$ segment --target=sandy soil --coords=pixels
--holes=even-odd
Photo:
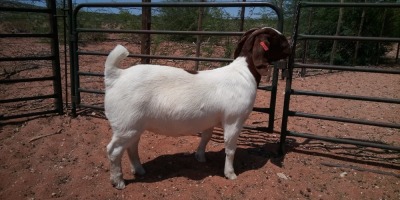
[[[400,199],[400,156],[399,152],[295,138],[287,138],[287,153],[284,158],[276,157],[279,138],[285,81],[279,81],[276,119],[273,133],[243,130],[235,157],[235,169],[238,176],[237,180],[228,180],[223,177],[224,151],[222,129],[216,128],[212,139],[207,148],[207,163],[198,163],[193,156],[200,138],[196,135],[176,138],[162,136],[147,132],[142,136],[139,149],[142,162],[147,172],[143,177],[130,175],[127,155],[123,156],[123,169],[127,187],[123,190],[114,190],[109,181],[109,165],[105,150],[112,133],[103,113],[98,111],[80,111],[78,117],[62,116],[51,116],[9,121],[0,125],[0,199],[184,199]],[[337,72],[294,79],[293,87],[298,89],[395,98],[400,99],[400,77],[396,75],[373,74],[346,72]],[[291,109],[306,112],[381,121],[385,122],[400,123],[400,105],[339,100],[310,97],[294,97],[291,103]],[[290,118],[289,129],[334,137],[354,138],[400,146],[400,131],[396,129],[382,128],[299,118]],[[258,113],[252,113],[246,125],[264,126],[269,116]],[[257,107],[268,106],[269,92],[259,91],[256,102]],[[5,99],[17,93],[11,87],[1,89]],[[35,86],[21,85],[16,89],[35,92]],[[104,58],[96,63],[101,67]],[[17,75],[21,76],[28,71],[24,70]],[[34,69],[28,73],[35,73]],[[97,83],[102,84],[100,79]]]

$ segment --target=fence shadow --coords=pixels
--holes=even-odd
[[[306,139],[304,141],[300,142],[292,138],[288,138],[286,141],[286,154],[293,152],[302,154],[315,156],[328,158],[340,161],[344,161],[349,163],[366,165],[380,167],[390,169],[400,170],[400,152],[389,150],[367,147],[352,145],[343,144],[339,144],[324,142],[318,140]],[[280,159],[283,165],[285,155],[283,155]]]

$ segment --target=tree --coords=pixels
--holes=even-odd
[[[193,31],[197,31],[197,21],[198,15],[197,8],[189,7],[161,7],[160,10],[159,20],[160,20],[158,24],[160,29],[169,30]],[[172,35],[167,38],[173,41],[184,41],[195,42],[196,38],[192,36],[182,35]],[[195,0],[167,0],[167,2],[195,2]],[[205,9],[205,14],[207,11]]]

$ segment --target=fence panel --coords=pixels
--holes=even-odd
[[[333,130],[326,130],[326,126],[324,132],[333,131],[341,132],[342,127],[352,125],[362,125],[385,128],[380,130],[386,132],[392,132],[392,129],[400,129],[400,123],[397,121],[388,122],[383,120],[358,119],[353,116],[341,117],[333,115],[310,113],[299,111],[294,111],[291,105],[291,101],[295,98],[311,98],[315,97],[319,98],[319,102],[326,99],[340,99],[360,102],[359,105],[366,102],[372,102],[390,105],[388,108],[398,108],[398,104],[400,104],[400,99],[395,97],[398,94],[391,94],[391,97],[387,97],[347,94],[330,92],[312,91],[293,88],[293,78],[294,69],[311,69],[347,71],[361,73],[369,73],[390,75],[392,77],[400,75],[400,70],[395,68],[386,69],[381,67],[361,66],[342,66],[325,64],[305,63],[304,57],[302,63],[295,61],[296,55],[296,47],[300,41],[311,40],[317,40],[358,41],[391,42],[400,43],[400,38],[386,37],[341,36],[313,35],[300,33],[299,26],[301,19],[301,11],[311,7],[316,9],[329,7],[338,8],[342,7],[351,8],[370,8],[374,9],[383,8],[388,8],[400,10],[400,4],[392,3],[319,3],[303,2],[298,4],[293,37],[293,43],[292,54],[289,59],[288,68],[289,72],[286,84],[282,123],[281,129],[280,150],[281,155],[285,152],[285,147],[286,137],[290,136],[321,140],[330,142],[356,145],[400,151],[400,147],[397,141],[389,141],[383,142],[377,139],[379,141],[373,141],[357,138],[321,136],[320,133],[311,133],[289,130],[290,125],[297,119],[310,119],[315,120],[311,123],[332,122],[336,123]],[[394,83],[389,87],[395,87],[399,87],[398,83]],[[341,108],[331,107],[330,109],[334,111]],[[383,134],[378,132],[373,134]],[[366,108],[360,108],[360,111]],[[351,84],[350,80],[347,84]],[[372,84],[380,84],[378,82]],[[392,111],[396,113],[395,109]]]
[[[56,14],[56,0],[36,1],[41,6],[22,0],[16,1],[4,1],[0,3],[0,14],[2,21],[2,26],[0,30],[0,91],[1,95],[0,100],[0,120],[4,120],[55,113],[62,114],[63,110],[59,53],[58,32]]]
[[[72,86],[72,112],[76,115],[77,108],[90,110],[94,109],[103,110],[103,96],[104,92],[103,75],[105,57],[117,43],[126,44],[131,52],[129,64],[143,62],[157,64],[177,66],[191,70],[195,69],[210,69],[225,65],[233,60],[231,56],[238,39],[243,33],[243,27],[252,26],[265,26],[272,23],[281,32],[283,28],[283,15],[279,8],[271,4],[262,2],[232,3],[203,2],[201,3],[87,3],[77,5],[73,12],[71,22],[71,67]],[[248,127],[248,128],[272,132],[273,128],[278,77],[278,67],[275,66],[272,77],[272,85],[260,86],[260,89],[271,91],[269,104],[270,108],[255,108],[254,111],[263,112],[269,114],[268,127]],[[141,14],[142,8],[151,8],[151,17],[145,24],[151,23],[151,30],[143,29]],[[151,38],[150,54],[143,53],[143,49],[140,40],[144,34]],[[95,15],[100,19],[103,14],[116,23],[102,21],[92,21],[88,25],[88,18],[95,19]],[[232,17],[232,13],[238,13],[242,16],[247,15],[254,15],[247,20],[248,24],[238,17]],[[86,42],[91,39],[98,40],[98,44],[106,45],[100,47],[93,43]],[[205,15],[202,24],[197,22],[201,15]],[[191,19],[190,24],[186,25],[184,19]],[[89,60],[97,60],[102,55],[101,61],[92,62]],[[276,16],[268,20],[269,15]],[[272,10],[266,13],[265,9]],[[228,9],[237,9],[234,11]]]

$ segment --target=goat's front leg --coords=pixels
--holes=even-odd
[[[211,128],[210,128],[206,130],[201,133],[201,140],[198,147],[196,152],[195,155],[196,159],[200,162],[206,162],[205,151],[206,147],[212,136],[213,128],[212,126]]]
[[[234,123],[236,124],[224,125],[224,137],[225,149],[226,157],[225,162],[224,173],[227,178],[232,180],[237,178],[237,176],[234,171],[233,165],[235,152],[237,147],[237,141],[242,128],[241,124]]]

